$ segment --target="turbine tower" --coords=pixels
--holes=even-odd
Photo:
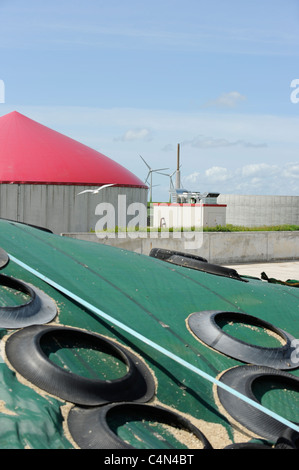
[[[178,142],[177,149],[177,162],[176,179],[176,189],[180,189],[181,185],[180,178],[180,145]]]

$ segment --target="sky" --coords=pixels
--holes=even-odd
[[[0,116],[17,111],[100,152],[118,162],[144,181],[149,171],[140,156],[154,169],[166,168],[165,175],[153,173],[153,201],[169,201],[169,175],[176,170],[178,144],[180,144],[181,186],[188,190],[226,194],[299,195],[299,0],[125,0],[83,0],[0,0]]]

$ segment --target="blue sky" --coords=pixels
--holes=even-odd
[[[147,169],[139,154],[154,168],[168,167],[170,173],[176,169],[177,143],[180,143],[182,183],[187,189],[232,194],[266,194],[299,195],[299,102],[291,99],[291,92],[296,99],[296,88],[291,87],[292,80],[299,79],[299,0],[192,0],[110,1],[94,0],[0,0],[0,79],[6,88],[0,94],[0,115],[16,110],[103,153],[123,165],[144,180],[147,174]],[[169,177],[155,174],[154,200],[168,201]]]

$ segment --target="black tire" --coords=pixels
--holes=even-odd
[[[208,262],[205,258],[189,253],[182,252],[173,250],[170,250],[158,248],[152,248],[150,252],[149,256],[157,258],[161,260],[170,260],[171,263],[171,259],[175,257],[188,258],[186,259],[202,262]]]
[[[0,328],[15,329],[26,327],[31,325],[48,323],[54,319],[57,314],[57,307],[53,300],[41,290],[30,284],[24,282],[15,278],[0,274],[0,285],[14,289],[23,293],[30,297],[29,301],[21,305],[0,307]]]
[[[192,254],[169,250],[162,249],[158,248],[153,248],[150,252],[149,256],[165,261],[172,264],[201,271],[206,273],[211,274],[227,277],[241,281],[248,282],[240,276],[236,270],[218,265],[208,263],[206,259]]]
[[[258,443],[253,443],[247,442],[249,443],[239,443],[231,444],[225,447],[224,450],[230,449],[231,450],[270,450],[273,448],[270,444]]]
[[[27,223],[18,221],[16,220],[4,218],[0,218],[0,220],[3,220],[13,224],[17,224],[34,228],[38,230],[45,231],[45,232],[53,234],[53,233],[50,229],[43,227],[42,227]]]
[[[299,433],[292,429],[286,429],[281,435],[278,439],[275,445],[276,450],[277,449],[299,449]]]
[[[68,416],[68,428],[76,444],[82,449],[133,449],[134,447],[120,439],[109,426],[108,421],[109,413],[117,412],[121,415],[123,413],[134,413],[138,420],[149,419],[172,426],[189,431],[195,435],[201,442],[204,449],[212,449],[211,445],[203,433],[188,420],[177,413],[166,408],[159,406],[131,403],[120,403],[118,404],[112,404],[91,409],[87,409],[76,407],[72,408]]]
[[[1,248],[0,249],[0,269],[2,269],[7,265],[9,261],[9,257],[7,253]]]
[[[188,319],[188,324],[194,335],[206,344],[216,350],[230,357],[249,364],[260,365],[282,370],[290,370],[298,368],[298,364],[292,363],[291,357],[294,349],[291,345],[295,338],[285,331],[280,329],[269,323],[258,318],[245,313],[217,311],[212,310],[193,313]],[[224,332],[216,323],[216,319],[220,320],[224,319],[241,322],[268,329],[279,335],[285,341],[285,345],[277,348],[269,348],[253,345],[237,339]]]
[[[221,404],[225,409],[229,415],[246,428],[261,437],[269,440],[274,443],[286,432],[290,429],[289,427],[274,418],[242,400],[222,388],[217,387],[217,393]],[[299,393],[299,378],[285,372],[266,367],[254,366],[247,365],[233,368],[227,371],[221,376],[220,381],[252,400],[258,402],[253,392],[253,385],[258,381],[273,380],[273,382],[279,382],[285,389],[289,388],[296,389]]]
[[[8,360],[17,371],[29,381],[41,389],[64,400],[77,404],[94,406],[107,403],[121,401],[149,401],[155,393],[155,383],[149,370],[143,362],[136,356],[123,347],[103,336],[74,328],[48,325],[49,326],[32,326],[21,330],[11,335],[6,342],[6,352]],[[123,377],[113,380],[90,379],[65,370],[51,362],[42,349],[42,342],[52,338],[59,342],[76,342],[84,344],[86,348],[97,348],[115,356],[127,365],[128,371]]]

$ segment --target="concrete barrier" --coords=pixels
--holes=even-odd
[[[196,232],[189,232],[185,239],[182,234],[181,238],[177,238],[179,235],[171,232],[163,235],[160,233],[154,237],[152,233],[134,234],[135,239],[128,235],[121,238],[116,235],[114,239],[107,236],[99,239],[95,233],[61,233],[62,236],[113,246],[142,254],[148,255],[152,248],[162,248],[193,253],[206,258],[209,262],[221,264],[240,263],[268,261],[293,260],[299,259],[299,231],[266,231],[262,232],[197,232],[198,239],[191,238]]]
[[[217,204],[227,204],[226,217],[226,223],[229,224],[249,227],[282,225],[286,224],[291,225],[299,225],[299,196],[245,195],[232,195],[220,194],[217,200]]]

